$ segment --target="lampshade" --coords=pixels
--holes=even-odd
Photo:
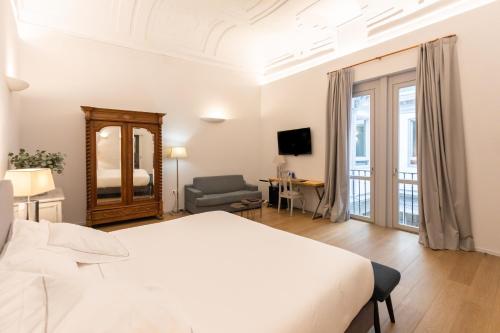
[[[15,197],[25,197],[32,196],[47,192],[55,189],[52,173],[50,169],[40,168],[33,168],[31,169],[24,169],[8,170],[5,175],[5,179],[11,181],[13,185]]]
[[[167,149],[167,153],[166,154],[167,158],[174,159],[179,159],[186,158],[188,157],[186,148],[184,147],[172,147]]]
[[[277,165],[279,165],[277,166],[282,165],[286,163],[286,160],[284,156],[282,155],[277,155],[273,160],[273,164]]]

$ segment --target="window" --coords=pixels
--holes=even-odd
[[[408,152],[408,162],[409,166],[415,166],[416,164],[417,152],[417,136],[416,119],[410,119],[408,120],[409,126],[408,134],[409,136],[408,141],[409,145]]]
[[[357,124],[356,127],[356,157],[366,157],[366,120],[361,123],[362,124]]]
[[[373,184],[371,170],[371,141],[371,118],[374,105],[374,89],[368,89],[355,92],[352,101],[351,114],[349,127],[350,131],[349,154],[349,162],[350,166],[349,175],[349,207],[350,213],[360,219],[367,221],[372,221],[372,188]],[[355,87],[357,90],[360,86]]]
[[[368,120],[359,120],[356,125],[355,140],[355,166],[368,166],[369,162],[368,149],[369,142],[368,133]]]
[[[370,162],[370,122],[371,98],[369,94],[363,94],[352,98],[351,122],[351,135],[352,141],[350,151],[351,165],[363,168],[363,169],[369,166]]]
[[[397,120],[398,126],[395,133],[394,141],[398,143],[397,151],[395,157],[394,164],[398,171],[393,181],[394,191],[394,217],[393,224],[407,230],[414,230],[419,227],[418,196],[417,151],[416,96],[416,86],[413,81],[394,83],[391,94],[398,96],[393,107],[395,120]]]

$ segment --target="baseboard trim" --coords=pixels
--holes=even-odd
[[[494,251],[487,249],[479,247],[477,247],[474,249],[478,252],[486,253],[487,254],[500,257],[500,252],[496,251]]]

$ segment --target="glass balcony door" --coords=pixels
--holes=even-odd
[[[352,100],[350,123],[350,146],[349,153],[350,157],[349,184],[349,205],[350,214],[354,218],[372,222],[374,205],[373,195],[374,191],[373,170],[373,139],[374,135],[373,126],[373,116],[375,101],[375,89],[362,90],[362,85],[355,88]]]
[[[393,144],[393,168],[392,172],[393,184],[393,226],[403,229],[413,231],[418,230],[419,222],[418,195],[417,156],[417,132],[416,109],[416,88],[414,75],[405,74],[391,78],[391,91],[390,89],[392,108]]]

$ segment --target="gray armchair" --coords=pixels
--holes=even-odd
[[[227,176],[199,177],[193,178],[193,184],[185,185],[185,209],[191,213],[197,213],[217,210],[234,211],[230,204],[246,199],[261,199],[262,195],[257,186],[246,183],[242,175],[229,175]]]

